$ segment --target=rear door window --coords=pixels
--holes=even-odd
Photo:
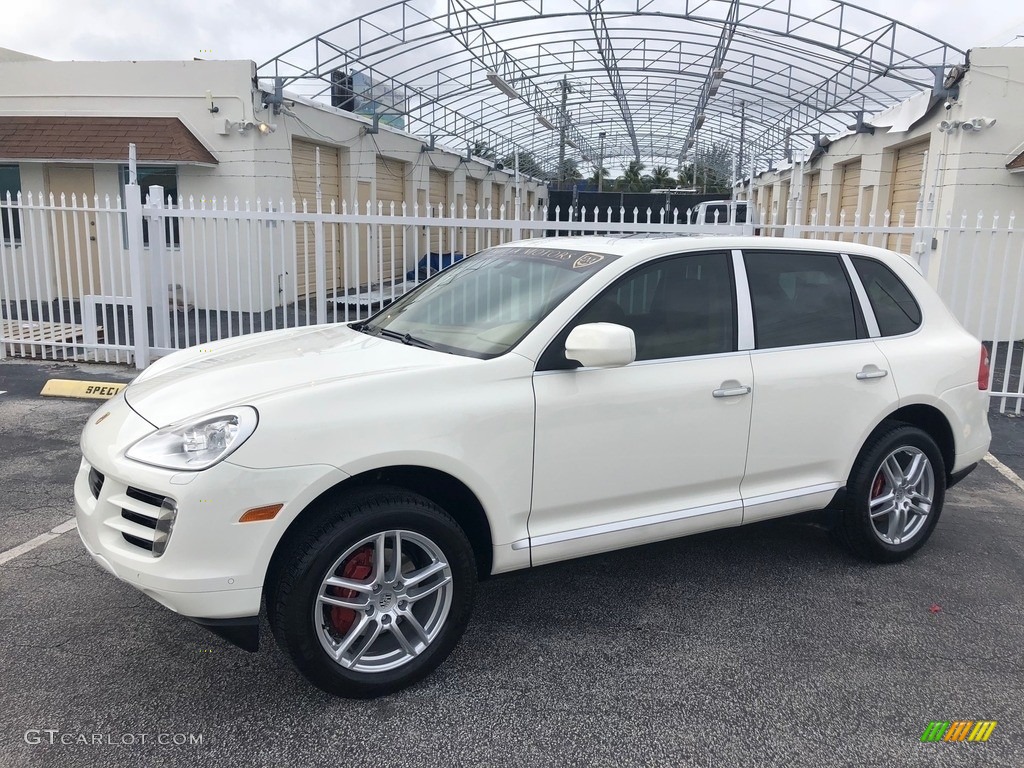
[[[743,251],[753,309],[756,345],[759,349],[827,343],[856,339],[866,336],[852,287],[838,255],[780,251]]]

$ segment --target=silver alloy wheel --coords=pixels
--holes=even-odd
[[[896,545],[909,541],[923,529],[932,510],[935,490],[935,479],[932,465],[925,453],[915,446],[903,446],[891,452],[882,462],[873,479],[870,488],[869,512],[873,530],[880,540],[887,544]]]
[[[342,667],[357,672],[381,672],[401,667],[419,656],[439,634],[445,624],[453,598],[453,585],[451,568],[439,546],[423,535],[405,530],[390,530],[369,536],[350,547],[328,570],[321,584],[313,611],[313,619],[319,640],[325,651]]]

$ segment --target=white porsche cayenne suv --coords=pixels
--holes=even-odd
[[[963,330],[910,260],[879,248],[819,241],[728,237],[646,238],[543,238],[486,249],[444,270],[365,322],[272,331],[190,348],[158,361],[88,420],[82,438],[83,461],[75,485],[78,530],[97,563],[166,606],[250,651],[258,649],[261,602],[276,640],[310,682],[350,698],[383,695],[422,679],[448,656],[468,624],[477,580],[494,574],[805,511],[826,509],[837,538],[859,557],[885,562],[902,560],[924,545],[939,520],[946,489],[970,472],[988,450],[985,346]]]

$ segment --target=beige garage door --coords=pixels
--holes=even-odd
[[[781,184],[779,200],[777,204],[777,220],[780,225],[788,224],[791,183],[787,181]],[[781,230],[775,232],[778,236],[783,234]]]
[[[480,182],[473,178],[467,176],[465,183],[465,202],[467,209],[466,215],[470,218],[477,218],[477,213],[476,207],[480,204],[480,198],[479,194]],[[462,215],[460,211],[458,215]]]
[[[904,215],[903,226],[915,226],[917,207],[920,196],[922,175],[930,141],[926,140],[901,148],[897,151],[889,201],[890,221],[892,226],[898,226],[901,211]],[[891,234],[888,238],[887,248],[904,249],[909,248],[910,235]]]
[[[471,177],[467,176],[465,182],[465,195],[466,215],[471,221],[480,218],[486,218],[486,213],[483,209],[480,194],[480,181]],[[486,246],[486,231],[473,227],[467,227],[465,233],[465,253],[474,253]],[[463,212],[459,211],[460,217]]]
[[[818,204],[818,199],[820,192],[820,172],[809,174],[808,191],[805,203],[805,224],[811,225],[814,212]],[[819,210],[816,217],[816,223],[819,225],[823,223],[823,212]]]
[[[861,163],[859,160],[842,166],[842,176],[840,192],[840,198],[839,215],[846,214],[843,223],[847,226],[852,226],[858,209],[861,190]]]
[[[759,189],[758,196],[759,194],[759,212],[763,217],[762,224],[766,225],[770,225],[774,223],[773,201],[773,186],[766,186]],[[774,234],[770,226],[766,226],[762,228],[762,234],[770,235]]]
[[[382,204],[385,215],[389,215],[394,202],[395,217],[402,217],[402,205],[406,200],[405,195],[408,167],[405,162],[378,156],[376,160],[376,179],[377,197]],[[405,227],[396,223],[395,225],[383,225],[379,228],[378,249],[378,266],[379,280],[389,280],[402,277],[406,271],[405,258]]]
[[[292,147],[293,193],[297,210],[301,211],[305,199],[308,212],[315,212],[317,204],[316,185],[316,149],[320,149],[320,181],[322,210],[328,213],[331,209],[331,200],[335,202],[336,210],[340,210],[340,161],[338,148],[295,140]],[[300,297],[312,294],[316,291],[315,274],[315,247],[314,226],[310,223],[298,223],[295,228],[297,293]],[[328,233],[325,238],[326,276],[328,286],[337,286],[339,274],[332,252],[332,239]]]
[[[491,219],[497,220],[499,216],[504,186],[497,182],[492,182],[490,186],[489,209]]]
[[[448,190],[450,174],[432,167],[429,172],[429,203],[431,207],[433,217],[442,216],[447,218],[450,214]],[[429,247],[431,252],[442,252],[450,250],[448,228],[431,225],[430,230],[430,243]]]

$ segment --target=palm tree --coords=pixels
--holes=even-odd
[[[674,180],[671,171],[665,166],[655,166],[651,179],[653,188],[666,188],[674,185]]]
[[[520,152],[518,156],[519,166],[520,173],[538,178],[542,178],[544,174],[543,168],[533,153],[529,152]],[[513,172],[515,168],[515,154],[509,154],[500,160],[505,169]]]
[[[605,183],[604,186],[607,186],[606,182],[607,182],[609,175],[608,169],[603,166],[599,168],[595,168],[594,173],[588,178],[588,182],[597,187],[602,179]]]
[[[563,182],[571,186],[573,182],[581,179],[582,175],[579,169],[579,165],[577,160],[573,158],[565,158],[558,176]]]
[[[634,160],[629,163],[622,176],[617,179],[616,184],[620,191],[633,192],[641,192],[645,191],[642,173],[645,167],[643,163],[638,160]]]

